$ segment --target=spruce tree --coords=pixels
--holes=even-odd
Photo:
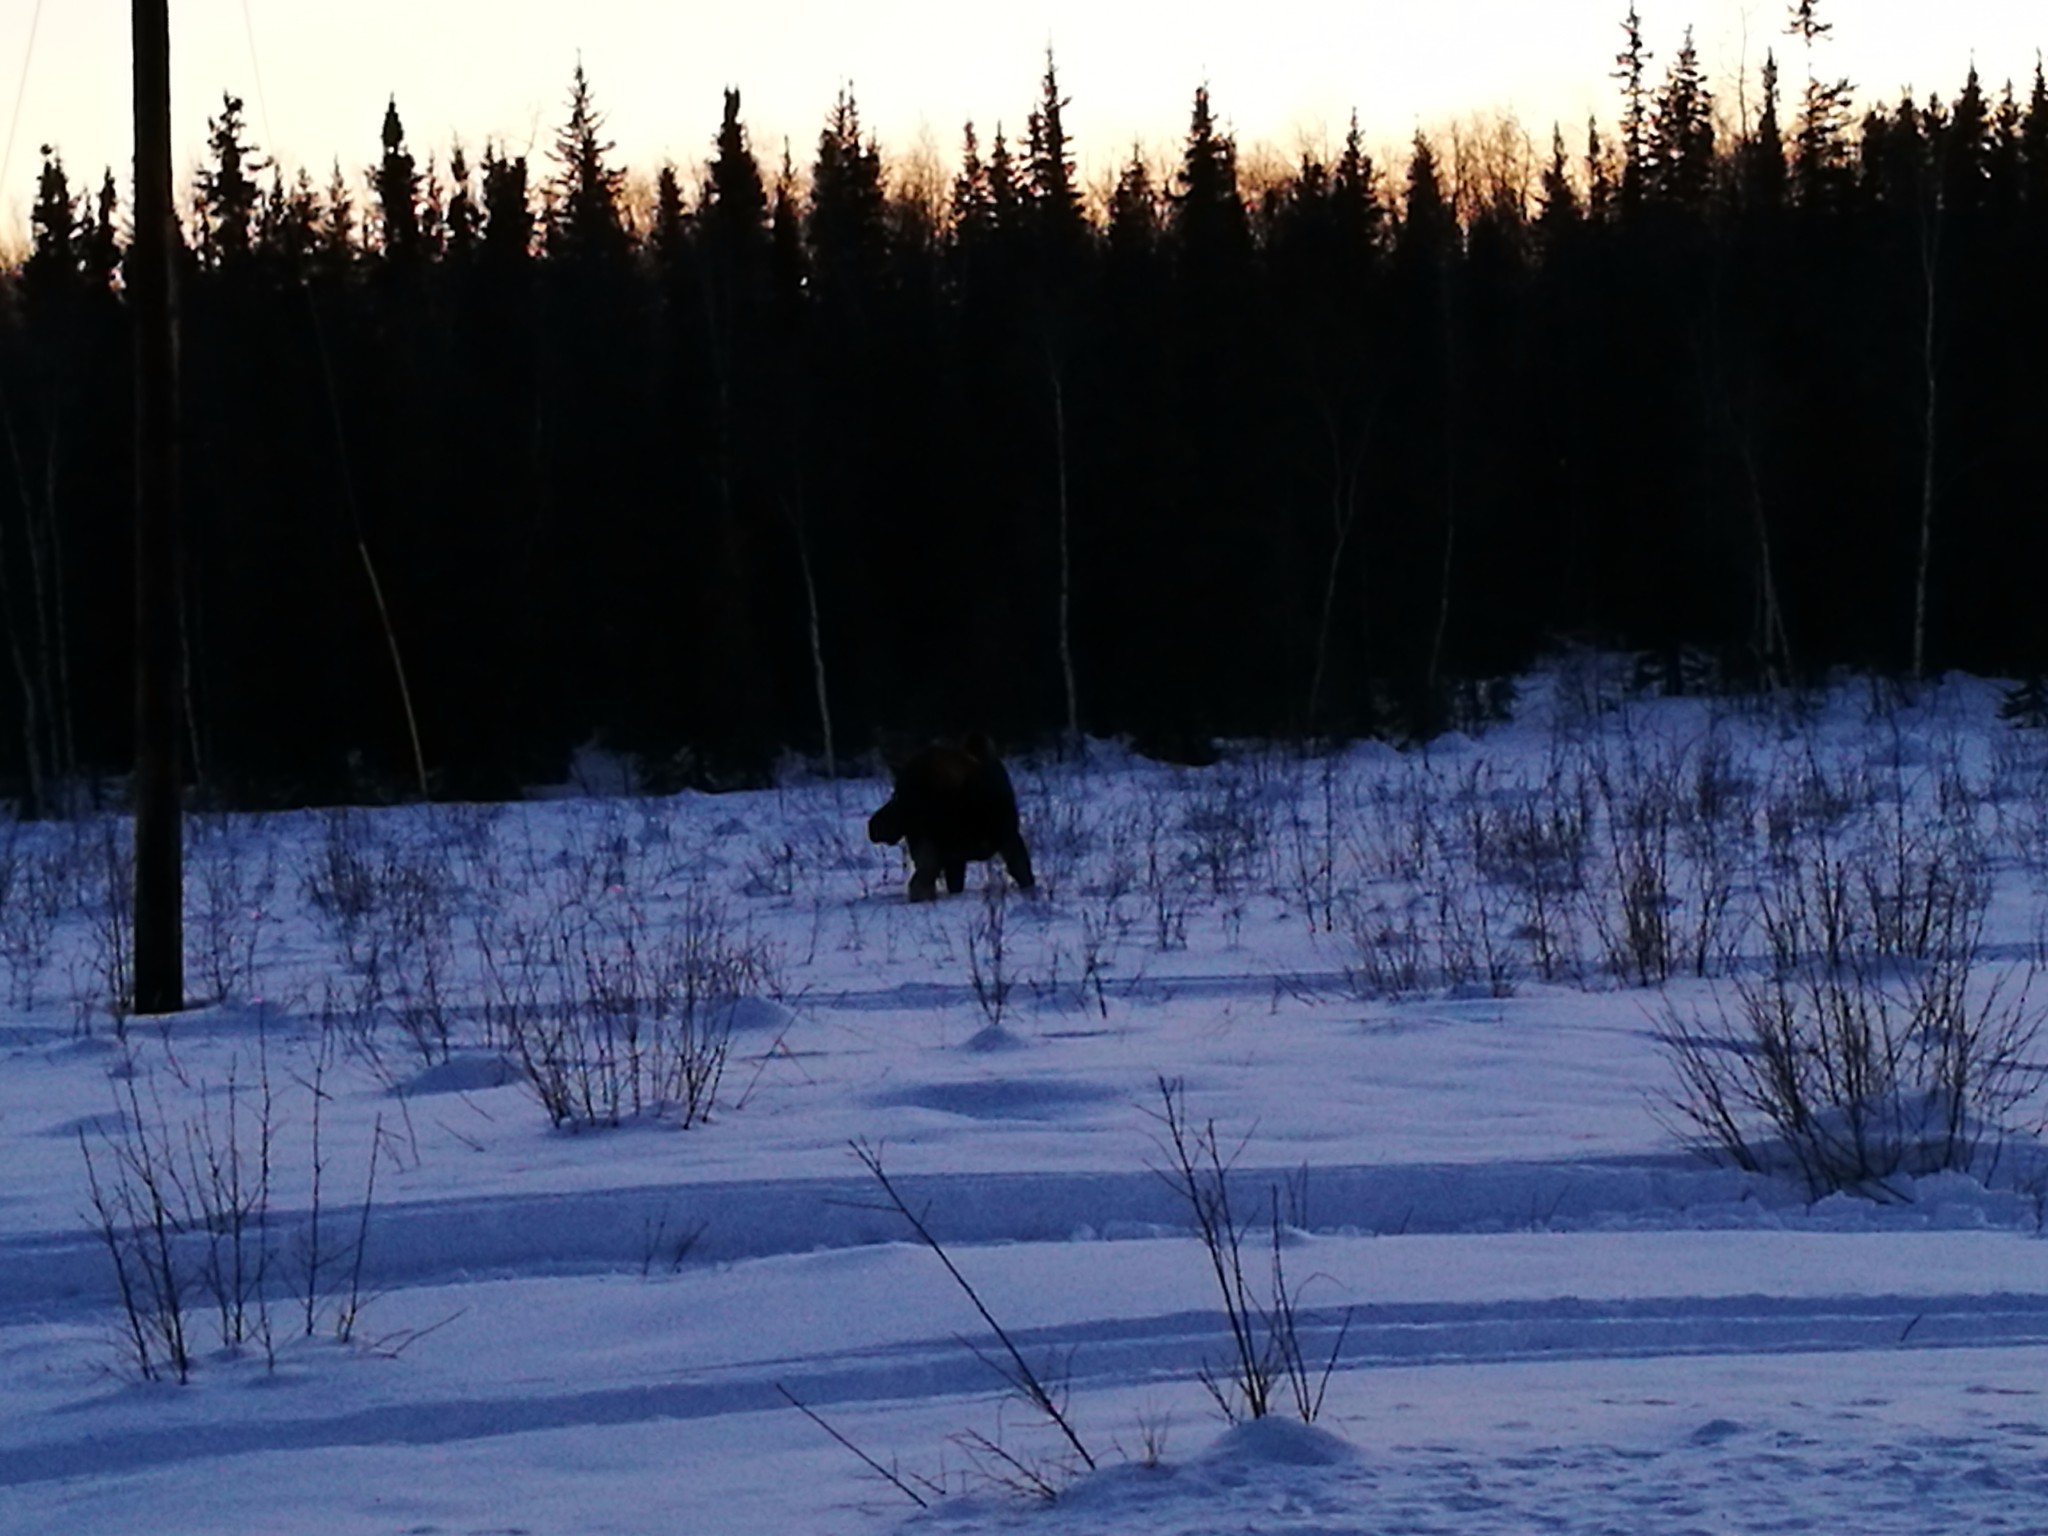
[[[706,190],[707,226],[724,232],[721,236],[747,246],[761,239],[767,228],[769,212],[768,195],[741,116],[741,92],[728,88],[724,93],[723,113]]]
[[[950,224],[956,244],[963,249],[972,249],[988,238],[994,227],[994,211],[987,167],[982,161],[974,122],[970,120],[964,124],[960,168],[953,182],[948,209]]]
[[[358,236],[358,218],[354,197],[338,159],[332,165],[328,187],[322,203],[320,222],[315,249],[315,269],[331,277],[342,277],[352,271],[359,253]]]
[[[524,156],[509,157],[487,141],[481,166],[483,207],[482,250],[500,268],[524,264],[531,254],[535,222],[530,193],[528,166]]]
[[[1651,132],[1650,108],[1651,94],[1647,79],[1647,64],[1653,56],[1644,43],[1639,15],[1633,1],[1621,24],[1625,37],[1625,46],[1615,59],[1614,78],[1621,83],[1623,92],[1621,204],[1624,214],[1632,214],[1641,201],[1649,181],[1655,148]]]
[[[371,176],[377,204],[379,244],[386,259],[412,263],[424,256],[420,215],[421,179],[414,158],[406,148],[404,128],[393,96],[388,100],[380,134],[384,154]]]
[[[2023,194],[2023,113],[2012,82],[2008,78],[1992,111],[1990,138],[1985,167],[1989,205],[2002,228],[2011,228],[2017,217]]]
[[[31,248],[22,268],[23,286],[31,308],[45,302],[58,303],[77,288],[83,267],[84,245],[87,227],[72,193],[60,154],[44,144],[35,200],[30,213]]]
[[[1006,237],[1021,234],[1023,226],[1024,190],[1016,163],[1000,122],[998,122],[988,161],[987,171],[990,205],[996,230]]]
[[[1973,65],[1969,70],[1965,86],[1952,105],[1933,143],[1937,154],[1941,206],[1945,213],[1968,221],[1985,206],[1992,149],[1990,109],[1982,89],[1979,73]]]
[[[665,163],[657,174],[652,224],[648,242],[650,252],[663,269],[669,269],[684,258],[687,251],[689,214],[681,179],[672,163]]]
[[[1600,135],[1596,118],[1589,115],[1585,154],[1585,170],[1587,186],[1587,214],[1589,222],[1596,225],[1605,224],[1612,215],[1616,201],[1615,183],[1612,173],[1611,156]]]
[[[1848,126],[1853,89],[1847,78],[1824,82],[1815,71],[1815,48],[1832,30],[1832,24],[1818,19],[1818,0],[1796,0],[1787,31],[1801,39],[1807,55],[1808,76],[1794,141],[1792,184],[1800,204],[1811,209],[1837,206],[1846,193],[1850,174]]]
[[[572,77],[568,119],[557,134],[552,155],[558,167],[546,237],[547,253],[572,260],[605,263],[617,262],[627,254],[629,243],[621,202],[625,174],[608,163],[615,145],[601,137],[605,118],[598,109],[586,74],[579,60]]]
[[[2020,132],[2023,173],[2023,200],[2036,229],[2048,232],[2048,68],[2038,59]]]
[[[1168,229],[1175,240],[1182,267],[1214,274],[1242,265],[1250,256],[1250,229],[1238,182],[1235,140],[1218,129],[1206,85],[1196,91],[1180,169],[1168,198]]]
[[[288,186],[281,168],[273,166],[271,183],[260,210],[258,243],[268,263],[276,268],[283,282],[298,282],[319,240],[320,199],[307,170],[301,166]]]
[[[1060,94],[1053,54],[1048,48],[1039,107],[1029,116],[1026,179],[1031,216],[1042,263],[1049,263],[1056,271],[1080,261],[1089,236],[1069,138],[1064,127],[1063,110],[1071,103]]]
[[[806,233],[820,302],[846,307],[846,313],[866,313],[878,299],[886,268],[886,205],[878,145],[863,135],[857,102],[850,88],[840,92],[820,136],[813,168]]]
[[[697,570],[705,641],[689,665],[704,740],[721,748],[711,756],[728,772],[763,773],[776,746],[777,673],[794,675],[793,652],[802,623],[793,605],[777,597],[790,589],[774,483],[760,472],[781,447],[775,400],[781,392],[773,297],[772,234],[770,198],[744,124],[740,91],[728,88],[697,218],[698,360],[711,390],[704,416],[704,514],[686,525],[701,541]]]
[[[1560,126],[1554,124],[1551,157],[1542,174],[1538,194],[1538,227],[1546,245],[1554,249],[1582,223],[1583,209],[1578,192],[1571,179],[1567,154]]]
[[[109,292],[119,271],[122,255],[117,232],[118,194],[113,172],[109,169],[104,172],[90,225],[81,230],[82,249],[81,258],[89,289],[97,294]]]
[[[453,147],[449,164],[450,187],[445,214],[447,256],[453,262],[464,266],[474,257],[480,237],[484,215],[477,203],[472,181],[472,171],[463,146],[459,141]]]
[[[1702,214],[1715,164],[1714,104],[1688,27],[1679,53],[1675,56],[1654,104],[1648,190],[1661,204]]]
[[[1379,198],[1376,168],[1363,146],[1357,112],[1352,111],[1345,140],[1332,174],[1331,201],[1337,237],[1342,247],[1353,252],[1363,261],[1377,251],[1388,215]]]
[[[1161,227],[1160,200],[1141,146],[1133,145],[1131,156],[1120,171],[1108,207],[1107,241],[1111,254],[1120,261],[1148,260],[1156,249]]]
[[[246,142],[242,99],[224,93],[221,115],[207,119],[207,144],[211,159],[197,176],[199,247],[202,260],[219,267],[238,264],[250,251],[259,196],[252,174],[264,165],[254,146]]]
[[[1779,101],[1779,70],[1773,53],[1767,52],[1761,71],[1762,98],[1756,122],[1745,139],[1737,156],[1742,206],[1752,213],[1769,215],[1784,206],[1788,182],[1785,149],[1778,115]]]

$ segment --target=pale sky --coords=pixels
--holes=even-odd
[[[1185,131],[1194,87],[1207,82],[1215,108],[1246,148],[1263,143],[1283,152],[1339,139],[1354,106],[1376,152],[1472,112],[1511,111],[1544,147],[1555,118],[1577,148],[1589,110],[1610,124],[1617,113],[1611,70],[1627,0],[1283,0],[1231,7],[1138,0],[1026,0],[996,8],[928,0],[722,0],[171,0],[177,168],[189,177],[224,89],[245,97],[250,133],[260,149],[324,182],[336,156],[352,176],[375,161],[385,98],[395,94],[416,157],[445,159],[457,135],[475,153],[489,137],[544,161],[580,54],[625,168],[649,176],[667,160],[692,173],[708,156],[726,84],[738,85],[758,156],[772,163],[787,135],[803,167],[837,89],[849,80],[887,155],[928,140],[950,162],[970,116],[986,140],[999,120],[1014,136],[1035,103],[1045,46],[1054,46],[1084,177],[1106,176],[1137,141],[1170,154]],[[77,189],[95,185],[110,164],[126,192],[130,159],[129,0],[0,0],[0,132],[13,131],[0,177],[0,213],[10,231],[23,228],[41,143],[57,144]],[[1895,99],[1903,85],[1953,94],[1974,58],[1991,87],[2011,77],[2024,91],[2048,32],[2048,6],[2009,0],[1836,0],[1821,7],[1836,33],[1820,50],[1819,73],[1852,78],[1861,96]],[[1776,48],[1788,82],[1805,78],[1801,45],[1784,35],[1784,0],[1637,0],[1659,79],[1688,22],[1716,86],[1732,104],[1736,76]]]

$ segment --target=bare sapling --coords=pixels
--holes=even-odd
[[[176,1169],[177,1147],[170,1137],[153,1081],[147,1104],[132,1073],[120,1082],[112,1128],[102,1125],[92,1140],[82,1128],[77,1135],[86,1173],[93,1225],[109,1254],[121,1303],[125,1355],[142,1379],[153,1381],[169,1377],[182,1385],[189,1380],[194,1358],[187,1327],[188,1291],[187,1265],[180,1251],[185,1200]]]
[[[990,1028],[1002,1029],[1015,979],[1011,971],[1007,921],[1007,887],[1004,881],[991,879],[982,885],[982,899],[965,926],[965,947],[970,986],[977,1003]]]
[[[911,1207],[883,1167],[880,1151],[862,1140],[851,1144],[854,1154],[882,1190],[888,1208],[902,1218],[916,1237],[936,1258],[994,1336],[998,1350],[993,1353],[973,1345],[977,1356],[990,1366],[1018,1397],[1056,1428],[1081,1465],[1092,1472],[1097,1463],[1080,1437],[1066,1412],[1065,1393],[1048,1384],[1047,1373],[1029,1362],[1010,1332],[1000,1322],[919,1213]],[[993,1443],[983,1440],[984,1449],[994,1449]]]
[[[1299,1287],[1287,1280],[1280,1187],[1269,1186],[1270,1252],[1263,1297],[1248,1275],[1246,1244],[1253,1231],[1252,1221],[1233,1208],[1232,1178],[1243,1142],[1226,1151],[1213,1120],[1197,1126],[1188,1116],[1183,1083],[1161,1077],[1158,1082],[1162,1108],[1153,1113],[1164,1133],[1158,1143],[1167,1163],[1156,1171],[1188,1208],[1221,1299],[1231,1342],[1231,1361],[1221,1372],[1206,1363],[1199,1374],[1203,1385],[1229,1422],[1267,1417],[1279,1407],[1283,1390],[1302,1423],[1313,1423],[1318,1416],[1350,1323],[1349,1308],[1338,1328],[1329,1354],[1317,1368],[1310,1363],[1303,1346]],[[1298,1208],[1303,1192],[1296,1190],[1292,1198]]]

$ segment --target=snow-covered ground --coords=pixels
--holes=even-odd
[[[1511,723],[1402,754],[1374,744],[1326,758],[1249,751],[1183,770],[1097,747],[1086,765],[1013,764],[1042,889],[1004,895],[991,865],[960,896],[907,904],[900,856],[864,841],[880,784],[800,782],[765,793],[195,819],[189,831],[189,991],[215,1000],[167,1023],[109,1014],[124,949],[118,827],[0,827],[0,1531],[93,1533],[1619,1532],[2048,1530],[2048,1187],[2038,1096],[2014,1094],[2002,1129],[1967,1124],[1968,1172],[1904,1171],[1825,1198],[1790,1171],[1748,1172],[1688,1151],[1670,1031],[1681,1023],[1725,1057],[1800,869],[1839,855],[1873,924],[1950,883],[1958,848],[1989,893],[1971,995],[2024,1026],[2048,860],[2048,742],[1999,722],[1995,686],[1961,679],[1908,706],[1851,686],[1807,712],[1632,698],[1589,662],[1529,680]],[[1204,1379],[1237,1405],[1227,1310],[1173,1162],[1176,1125],[1204,1190],[1203,1132],[1225,1163],[1256,1348],[1268,1346],[1277,1253],[1316,1423],[1303,1425],[1283,1371],[1272,1418],[1228,1424]],[[1067,1427],[1014,1391],[1012,1345]],[[1894,953],[1876,983],[1904,996],[1922,962]]]

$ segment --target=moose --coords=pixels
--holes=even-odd
[[[938,878],[943,874],[949,894],[964,890],[967,862],[1000,857],[1016,885],[1029,891],[1035,884],[1029,853],[1021,835],[1015,793],[995,749],[985,736],[975,733],[959,744],[933,743],[915,752],[895,768],[893,796],[868,820],[869,840],[882,846],[906,843],[913,866],[907,898],[915,903],[936,899]]]

